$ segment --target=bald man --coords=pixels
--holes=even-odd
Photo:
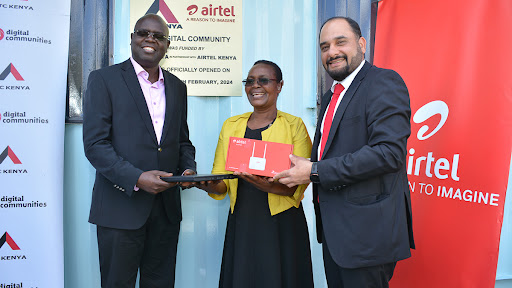
[[[181,215],[180,188],[174,184],[162,181],[160,177],[184,174],[196,174],[195,149],[190,140],[187,123],[187,87],[181,80],[161,68],[158,63],[164,56],[169,46],[169,32],[166,23],[158,15],[148,14],[138,20],[131,35],[131,57],[122,63],[91,72],[84,100],[83,138],[85,154],[97,172],[93,191],[89,222],[97,225],[97,233],[102,287],[135,287],[137,273],[140,272],[140,287],[174,287],[177,244],[180,227]]]

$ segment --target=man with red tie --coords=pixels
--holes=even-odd
[[[414,248],[411,217],[410,196],[406,171],[406,154],[407,140],[410,134],[410,105],[407,87],[401,77],[394,71],[376,67],[364,60],[366,41],[361,35],[360,27],[354,20],[344,17],[335,17],[326,21],[321,28],[319,37],[322,63],[327,72],[334,80],[331,90],[323,95],[313,146],[311,160],[291,155],[293,167],[273,177],[289,187],[313,181],[313,195],[317,226],[317,240],[322,243],[325,273],[329,287],[357,288],[366,287],[388,287],[397,261],[410,257],[410,248]]]

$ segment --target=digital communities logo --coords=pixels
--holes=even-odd
[[[9,146],[7,146],[0,155],[0,163],[1,165],[8,156],[14,164],[22,164],[21,162],[17,156]]]
[[[26,111],[21,112],[17,111],[9,111],[1,112],[0,110],[0,124],[22,124],[20,125],[29,124],[48,124],[49,122],[50,121],[46,118],[42,118],[37,116],[29,116]],[[1,85],[0,88],[1,90]]]
[[[23,77],[21,75],[12,63],[11,63],[1,72],[0,76],[0,80],[4,80],[6,79],[8,75],[12,74],[14,78],[18,81],[24,81]]]
[[[7,243],[9,247],[13,250],[20,250],[20,248],[19,247],[8,233],[9,232],[5,232],[1,238],[0,239],[0,249],[6,243]]]
[[[0,28],[0,41],[26,42],[29,42],[52,45],[52,41],[41,36],[33,35],[32,36],[30,30],[10,29],[6,29],[6,31],[5,31]],[[1,7],[4,4],[0,4],[0,9]]]

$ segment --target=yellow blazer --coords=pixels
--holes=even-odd
[[[262,132],[262,140],[266,141],[290,144],[294,144],[293,154],[302,157],[309,158],[311,154],[312,144],[306,128],[301,118],[282,112],[278,110],[276,118],[272,126]],[[229,137],[236,137],[243,138],[246,130],[248,120],[252,112],[249,112],[228,118],[224,123],[220,133],[216,150],[212,171],[213,174],[228,173],[232,173],[225,170],[225,164],[229,141]],[[298,186],[295,192],[292,196],[284,196],[268,193],[268,201],[271,215],[275,215],[292,207],[298,208],[303,197],[303,194],[308,184]],[[208,195],[217,200],[221,200],[225,198],[226,194],[229,194],[230,200],[231,213],[233,213],[235,206],[237,194],[238,179],[224,180],[227,187],[227,192],[221,195],[211,193]]]

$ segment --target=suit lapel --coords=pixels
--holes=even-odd
[[[153,139],[157,145],[157,139],[147,105],[139,82],[133,66],[129,59],[121,64],[122,74],[124,80],[127,86],[130,93],[133,98],[141,116],[145,125]]]
[[[344,114],[351,100],[354,96],[356,92],[359,87],[362,80],[363,80],[369,69],[372,65],[366,61],[364,65],[350,85],[348,89],[342,99],[335,113],[331,127],[329,131],[337,131]],[[334,137],[335,132],[331,133],[330,132],[325,146],[323,156],[329,149],[331,144]],[[325,111],[326,108],[322,109]],[[332,97],[332,93],[330,92],[330,93]]]
[[[174,88],[171,79],[167,73],[163,72],[164,78],[166,105],[164,124],[160,143],[163,143],[165,139],[170,126],[172,125],[171,117],[174,112],[173,108],[174,109],[179,106],[175,103],[175,102],[177,98],[173,95],[171,91],[175,91],[172,89]]]

